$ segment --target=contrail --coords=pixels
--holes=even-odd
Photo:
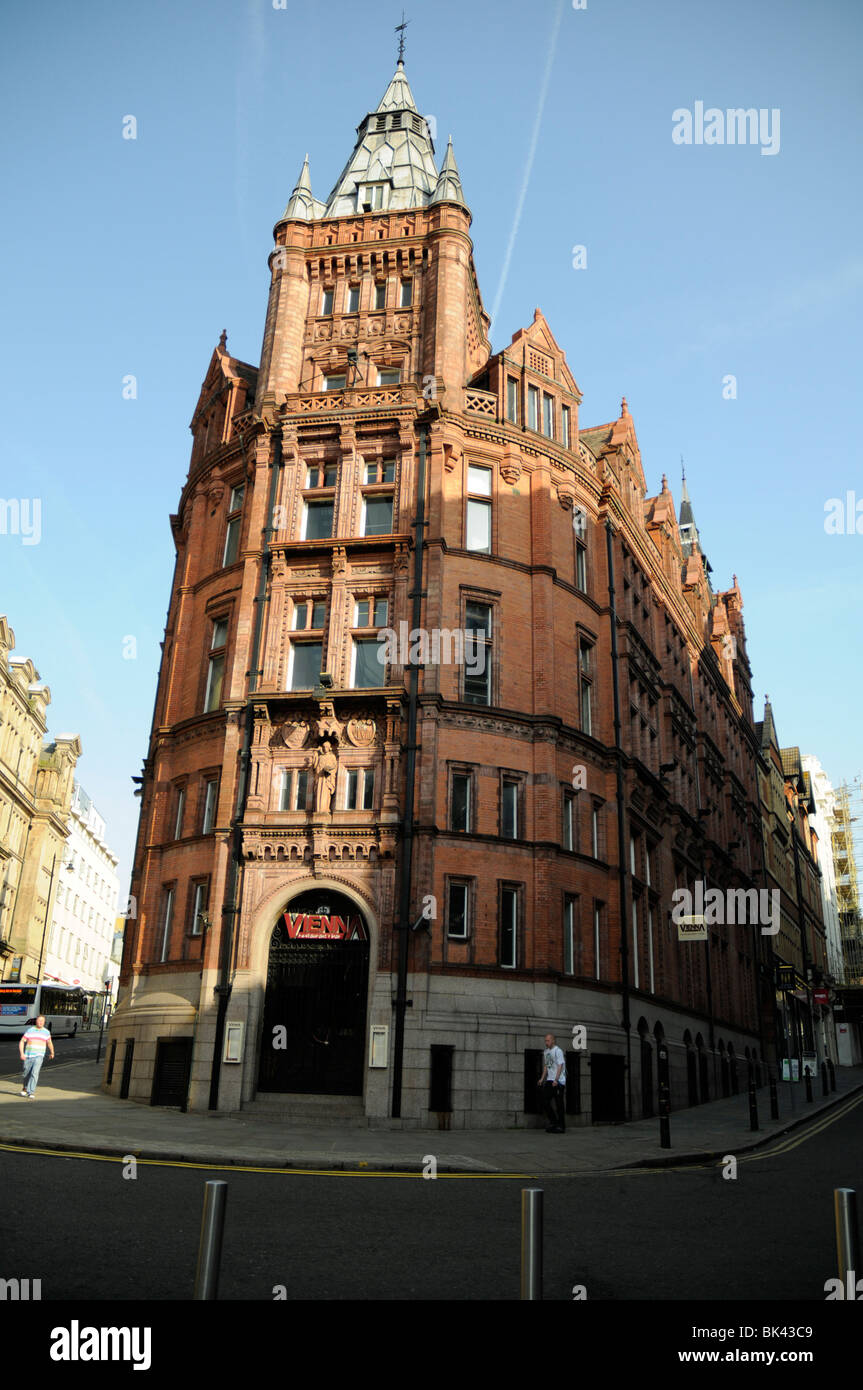
[[[565,0],[560,0],[557,11],[543,78],[527,162],[500,279],[491,314],[491,330],[493,331],[508,275],[511,259],[527,193],[549,86],[557,38],[565,7]]]

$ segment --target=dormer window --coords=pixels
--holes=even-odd
[[[382,210],[386,205],[386,191],[387,185],[382,183],[364,185],[359,191],[358,200],[360,209],[364,212]]]

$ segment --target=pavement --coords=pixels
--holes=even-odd
[[[779,1083],[779,1120],[770,1120],[768,1087],[757,1090],[760,1131],[751,1132],[747,1092],[670,1114],[671,1149],[661,1149],[658,1118],[611,1125],[570,1125],[564,1135],[547,1134],[542,1126],[499,1130],[412,1130],[334,1127],[247,1115],[195,1114],[116,1099],[99,1091],[103,1065],[91,1060],[45,1063],[34,1101],[20,1097],[20,1071],[0,1074],[0,1144],[31,1149],[112,1156],[134,1155],[139,1161],[175,1161],[209,1166],[418,1173],[433,1155],[439,1172],[511,1175],[527,1177],[580,1175],[635,1167],[656,1168],[703,1162],[750,1151],[863,1095],[863,1066],[836,1069],[836,1091],[823,1098],[819,1078],[814,1082],[814,1102],[806,1103],[803,1083]]]

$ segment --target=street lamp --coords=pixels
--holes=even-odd
[[[104,986],[104,995],[101,1006],[99,1036],[98,1040],[96,1061],[98,1065],[101,1058],[101,1053],[103,1033],[112,993],[112,978],[110,969],[107,965],[103,976]]]

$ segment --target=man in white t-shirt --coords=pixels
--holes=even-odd
[[[549,1122],[545,1132],[554,1133],[565,1133],[565,1096],[566,1074],[564,1053],[556,1044],[555,1036],[549,1032],[545,1037],[544,1067],[538,1084],[541,1088],[544,1108]]]
[[[19,1055],[24,1065],[21,1095],[33,1100],[42,1065],[47,1052],[54,1059],[54,1049],[50,1031],[45,1026],[45,1016],[39,1015],[35,1022],[35,1026],[30,1026],[19,1041]]]

